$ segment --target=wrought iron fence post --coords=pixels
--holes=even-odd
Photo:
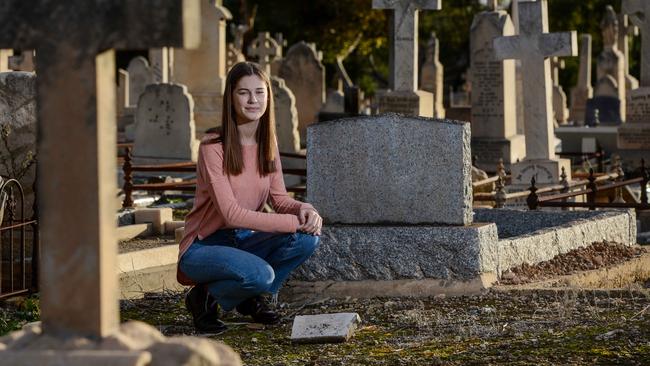
[[[531,177],[531,187],[529,188],[530,192],[526,200],[529,210],[537,210],[539,206],[539,198],[537,194],[536,193],[537,189],[535,185],[536,184],[535,177]]]
[[[588,179],[589,183],[587,185],[588,190],[590,191],[587,195],[587,200],[589,204],[590,202],[589,209],[590,210],[594,210],[596,209],[595,205],[597,192],[597,186],[595,182],[596,178],[595,179],[593,168],[590,168],[590,173]]]
[[[641,174],[642,178],[641,187],[641,195],[640,199],[642,204],[648,204],[647,187],[648,187],[649,175],[650,175],[648,171],[645,166],[645,160],[641,158]]]
[[[560,184],[561,184],[563,188],[562,187],[561,193],[568,193],[569,191],[569,183],[567,179],[568,177],[565,170],[565,167],[561,167],[561,172],[560,179],[561,177]],[[568,210],[568,207],[563,207],[560,209],[564,211]],[[561,202],[567,202],[567,198],[563,198]]]
[[[123,168],[124,176],[124,182],[123,189],[125,196],[122,206],[124,208],[129,208],[133,207],[134,203],[132,196],[133,187],[132,176],[132,164],[131,147],[126,147],[126,152],[124,160]]]

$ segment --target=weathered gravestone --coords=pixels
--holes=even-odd
[[[641,34],[641,69],[640,86],[638,89],[630,91],[627,101],[627,108],[626,123],[618,128],[618,147],[625,152],[624,157],[635,151],[641,153],[650,149],[650,20],[647,18],[650,13],[650,2],[638,0],[623,0],[622,5],[622,11],[629,16],[633,24],[639,27]]]
[[[170,70],[173,63],[173,48],[163,47],[159,48],[150,49],[148,55],[154,83],[165,83],[169,82]]]
[[[291,89],[287,87],[286,83],[282,78],[271,76],[271,64],[280,53],[280,46],[275,39],[272,38],[268,32],[260,32],[255,40],[249,45],[248,54],[253,57],[256,57],[259,64],[269,76],[271,80],[271,86],[275,104],[274,108],[276,123],[276,133],[278,137],[278,143],[280,151],[284,152],[295,153],[300,151],[300,137],[298,131],[298,112],[296,106],[296,99]],[[284,168],[304,168],[304,162],[294,159],[290,159],[284,158],[282,162]],[[298,176],[285,175],[285,185],[290,186],[301,182]]]
[[[389,73],[389,90],[379,91],[376,96],[378,113],[394,112],[408,115],[433,117],[433,110],[434,98],[431,93],[418,89],[418,11],[423,10],[440,10],[441,2],[437,0],[373,0],[372,9],[389,9],[391,13]]]
[[[25,219],[31,218],[33,214],[34,193],[33,187],[36,176],[36,78],[35,73],[25,72],[7,72],[0,74],[0,140],[0,176],[16,179],[20,182],[25,194],[25,210],[24,215]],[[20,215],[20,208],[16,214]]]
[[[523,1],[518,2],[520,29],[520,35],[499,37],[494,40],[494,48],[499,59],[521,59],[521,65],[523,81],[524,111],[526,146],[526,157],[524,161],[512,165],[512,184],[524,187],[529,185],[532,177],[536,176],[538,184],[547,184],[559,181],[562,166],[570,174],[570,161],[566,159],[559,159],[555,157],[551,95],[550,56],[571,56],[577,54],[577,37],[575,32],[555,33],[548,33],[547,0],[539,1]]]
[[[421,67],[420,86],[421,89],[432,93],[434,98],[433,117],[438,118],[445,118],[445,110],[443,104],[444,80],[444,68],[442,64],[439,60],[439,41],[433,32],[427,45],[427,49],[425,57],[425,61]]]
[[[497,5],[493,3],[494,7],[489,11],[482,12],[476,15],[473,21],[470,32],[470,55],[472,94],[471,92],[472,153],[480,158],[475,162],[480,169],[493,170],[500,160],[507,166],[525,157],[525,139],[523,135],[517,134],[516,121],[515,60],[500,60],[496,58],[493,41],[496,37],[514,35],[514,28],[507,12],[495,10]]]
[[[40,302],[42,334],[32,327],[27,331],[14,333],[0,340],[0,360],[8,365],[112,365],[185,364],[192,359],[203,364],[240,363],[225,348],[203,340],[184,338],[167,340],[154,328],[142,323],[119,324],[115,223],[116,162],[115,65],[114,48],[145,49],[152,47],[198,45],[198,31],[194,27],[200,15],[198,2],[185,0],[143,0],[139,1],[107,0],[81,0],[62,2],[43,0],[5,0],[0,5],[0,48],[36,49],[38,54],[37,74],[38,172],[39,225],[42,252],[40,264]]]
[[[612,7],[608,5],[606,8],[605,14],[600,24],[603,38],[604,47],[597,59],[597,80],[594,92],[594,97],[592,102],[588,104],[587,118],[594,115],[588,110],[598,109],[600,122],[606,124],[620,124],[625,115],[626,104],[625,67],[625,63],[624,56],[618,48],[619,29],[618,18]],[[593,124],[593,117],[587,119],[587,124]]]
[[[173,55],[173,63],[171,81],[177,83],[186,85],[194,101],[194,115],[197,131],[200,135],[207,130],[221,125],[222,119],[222,103],[226,72],[226,21],[232,19],[232,15],[228,9],[222,6],[222,0],[201,0],[201,43],[199,48],[190,50],[182,49],[175,49]]]
[[[9,57],[8,61],[8,65],[9,69],[16,71],[20,71],[31,72],[35,71],[35,52],[32,50],[25,50],[19,54],[15,54]]]
[[[199,141],[195,138],[195,127],[193,117],[193,101],[185,86],[177,84],[150,84],[140,98],[136,109],[134,149],[132,154],[135,164],[154,164],[193,161],[197,162]]]
[[[580,38],[579,56],[580,60],[577,85],[571,90],[571,102],[570,117],[577,126],[584,125],[585,121],[585,113],[587,100],[593,98],[593,89],[591,85],[591,49],[592,39],[590,34],[582,34]]]
[[[304,140],[306,134],[306,127],[314,122],[318,121],[318,113],[325,102],[325,69],[321,62],[321,58],[316,50],[314,46],[302,41],[290,47],[283,60],[278,73],[279,77],[285,80],[287,86],[293,93],[296,99],[296,104],[298,112],[299,128],[300,138]]]
[[[405,224],[440,224],[467,225],[472,222],[472,207],[470,167],[470,137],[469,124],[445,120],[434,120],[390,114],[385,116],[352,118],[318,123],[308,130],[308,199],[316,208],[327,223],[363,224],[382,223]]]
[[[140,97],[145,90],[147,85],[154,83],[154,74],[152,69],[149,64],[148,60],[141,56],[139,56],[132,59],[127,66],[127,71],[129,79],[128,85],[129,91],[129,106],[136,107]]]

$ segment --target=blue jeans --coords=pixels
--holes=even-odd
[[[224,310],[230,310],[246,299],[265,293],[277,294],[279,289],[290,273],[312,255],[318,246],[319,237],[301,233],[289,234],[267,233],[244,229],[222,229],[201,240],[196,239],[182,256],[179,265],[182,272],[196,283],[206,285],[211,295],[215,297]]]

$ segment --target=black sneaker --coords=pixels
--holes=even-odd
[[[250,315],[255,322],[265,324],[276,324],[281,320],[281,316],[271,308],[269,298],[261,296],[257,296],[248,299],[236,306],[236,310],[243,315]]]
[[[208,333],[221,333],[227,329],[226,325],[219,319],[220,312],[218,303],[216,301],[207,291],[204,286],[198,285],[200,286],[194,286],[187,294],[185,298],[185,303],[186,307],[192,316],[194,325],[198,331]]]

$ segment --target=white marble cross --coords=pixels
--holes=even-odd
[[[270,36],[269,32],[259,32],[257,38],[248,46],[248,55],[257,58],[258,63],[270,78],[271,72],[271,64],[281,53],[281,46]]]
[[[575,31],[559,33],[548,33],[548,23],[547,0],[537,1],[519,1],[519,11],[520,33],[516,36],[499,37],[494,40],[494,46],[497,58],[502,59],[520,59],[523,81],[524,115],[526,143],[526,159],[553,159],[555,155],[554,150],[552,96],[551,70],[549,57],[558,56],[577,56],[577,35]]]
[[[625,14],[619,14],[618,18],[619,20],[619,33],[618,46],[619,50],[623,53],[625,61],[625,72],[627,76],[629,73],[629,46],[628,37],[632,36],[633,37],[638,36],[639,29],[636,25],[632,24],[629,20],[629,16]]]
[[[393,11],[390,36],[391,40],[390,59],[390,88],[395,91],[408,91],[412,92],[417,90],[418,72],[417,73],[418,53],[418,10],[441,10],[441,0],[373,0],[372,5],[372,9],[389,9]]]
[[[642,44],[641,47],[641,69],[640,86],[650,87],[650,21],[647,19],[650,14],[650,1],[644,0],[623,0],[622,5],[622,13],[627,14],[634,25],[640,28]]]
[[[114,49],[144,49],[168,46],[197,46],[200,40],[198,25],[200,9],[198,0],[70,0],[66,1],[36,0],[1,0],[0,5],[0,48],[36,49],[37,94],[38,148],[38,187],[39,227],[42,251],[39,270],[43,330],[46,334],[85,336],[100,338],[115,333],[119,324],[115,195],[117,191],[115,176],[116,159],[115,64]]]

